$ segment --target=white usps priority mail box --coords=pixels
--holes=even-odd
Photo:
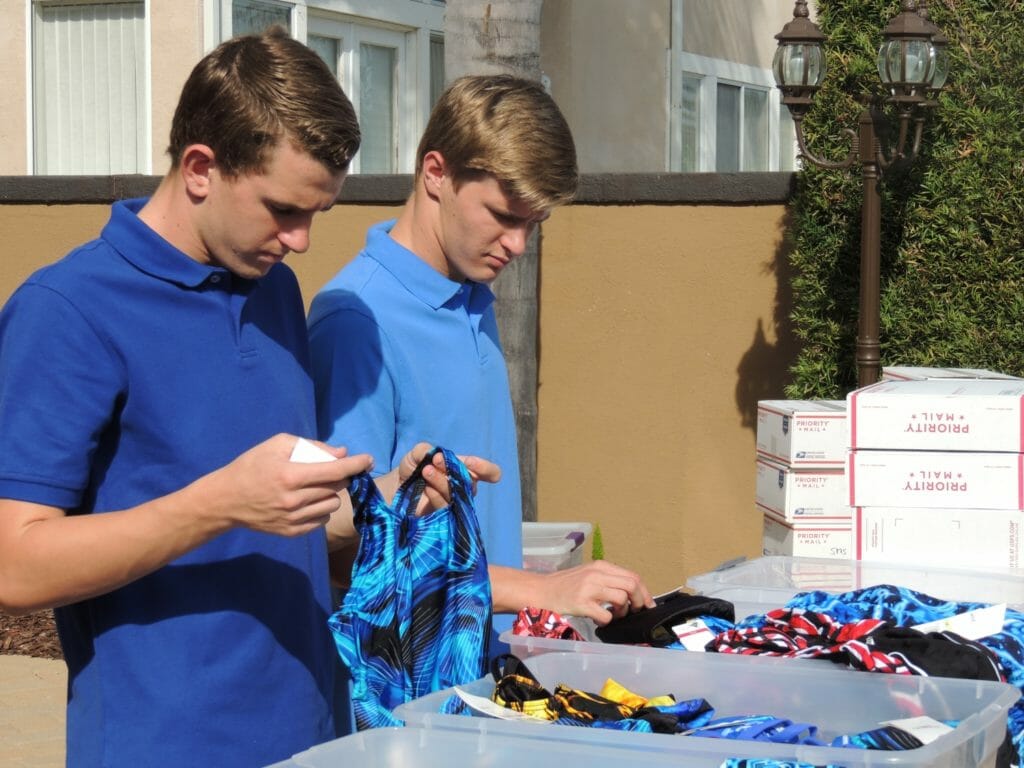
[[[850,449],[1013,452],[1024,452],[1024,380],[1006,379],[928,379],[930,380],[883,381],[851,392],[847,397]]]
[[[851,507],[906,507],[948,509],[1024,509],[1024,454],[1012,453],[865,450],[850,452],[847,473],[850,494],[849,503]]]
[[[907,507],[860,507],[855,509],[856,559],[878,562],[931,565],[941,563],[943,567],[986,570],[1024,567],[1024,540],[1021,535],[1024,522],[1024,510],[911,508]]]
[[[821,469],[797,468],[780,464],[759,456],[756,461],[755,501],[762,510],[771,512],[785,521],[792,522],[806,519],[850,521],[853,513],[847,502],[847,485],[844,469]]]
[[[940,378],[969,379],[1012,379],[1021,380],[1019,377],[986,369],[972,368],[954,368],[903,366],[887,366],[882,368],[882,380],[924,380]]]
[[[758,402],[758,413],[756,435],[756,447],[759,454],[776,462],[797,467],[827,467],[840,468],[844,465],[847,442],[846,429],[846,400],[763,400]]]
[[[854,537],[851,523],[838,527],[821,524],[790,524],[766,514],[763,519],[762,553],[767,556],[776,555],[822,558],[849,559],[853,556]]]

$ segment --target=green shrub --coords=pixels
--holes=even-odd
[[[988,368],[1024,376],[1024,120],[1024,2],[1009,0],[931,0],[928,15],[950,39],[950,77],[926,123],[919,157],[911,165],[888,169],[882,180],[881,315],[881,364]],[[792,398],[839,398],[856,385],[855,347],[859,294],[861,176],[859,164],[848,170],[822,170],[805,162],[792,202],[793,324],[802,345],[786,395]],[[840,161],[851,147],[846,129],[856,130],[863,94],[882,94],[874,62],[884,26],[900,10],[898,0],[830,0],[816,3],[817,22],[827,36],[827,78],[804,122],[806,140],[812,153]]]
[[[591,559],[596,561],[604,559],[604,551],[603,542],[600,525],[596,523],[592,535],[592,548]]]

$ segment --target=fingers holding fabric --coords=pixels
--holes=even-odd
[[[449,469],[446,465],[443,453],[439,450],[432,458],[431,463],[423,468],[424,489],[416,510],[416,515],[422,515],[449,505],[452,499]],[[477,481],[496,482],[501,478],[501,469],[491,461],[475,456],[459,456],[469,475],[472,485],[471,492],[476,493]],[[399,465],[398,482],[404,482],[413,474],[424,458],[434,448],[428,443],[422,441],[404,456]]]
[[[651,592],[638,574],[626,568],[602,560],[545,575],[545,581],[542,607],[552,608],[562,614],[590,618],[600,625],[606,624],[614,618],[645,607],[652,607],[654,602]]]

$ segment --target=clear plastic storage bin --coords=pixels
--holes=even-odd
[[[607,756],[600,764],[612,765],[612,750],[631,750],[623,765],[640,765],[663,755],[688,768],[717,768],[729,757],[754,757],[804,761],[813,765],[868,766],[914,766],[922,768],[969,768],[993,766],[996,753],[1006,735],[1007,710],[1020,696],[1020,690],[1006,683],[855,672],[821,660],[787,661],[763,658],[758,664],[742,658],[696,653],[667,653],[651,649],[620,647],[616,654],[548,653],[530,658],[527,665],[549,691],[558,683],[597,693],[609,677],[644,697],[671,693],[679,700],[703,697],[715,708],[715,716],[767,714],[817,726],[817,737],[826,743],[839,734],[852,734],[878,727],[884,721],[924,715],[942,721],[959,721],[954,729],[921,748],[899,752],[780,744],[686,736],[614,731],[557,725],[518,722],[480,716],[443,715],[438,710],[454,689],[434,693],[397,707],[394,713],[411,728],[462,731],[485,739],[505,735],[535,740],[540,746],[530,756],[554,749],[575,756],[560,764],[587,765],[582,750]],[[490,697],[494,679],[487,677],[461,687],[473,695]],[[519,755],[515,763],[531,765],[533,760]],[[424,748],[420,760],[429,760],[428,748]]]
[[[1004,603],[1019,610],[1024,610],[1024,570],[1001,570],[983,571],[926,566],[785,556],[765,556],[688,578],[685,586],[689,591],[733,602],[736,621],[782,607],[798,593],[814,590],[821,590],[835,594],[881,584],[904,586],[944,600]],[[596,638],[593,621],[573,618],[572,622],[586,640],[582,642],[513,635],[511,628],[502,633],[499,639],[510,647],[511,652],[523,659],[539,654],[556,651],[591,653],[617,652],[622,646],[605,644]]]
[[[644,766],[680,768],[671,755],[654,750],[637,753],[620,748],[588,745],[584,742],[550,740],[529,734],[521,735],[489,732],[485,730],[465,730],[422,728],[382,728],[357,733],[314,747],[295,756],[280,768],[524,768],[566,768],[571,765],[586,768],[627,768],[641,760]]]
[[[720,598],[733,603],[737,620],[782,607],[798,593],[819,590],[835,594],[882,584],[906,587],[945,600],[1002,603],[1024,610],[1024,570],[1003,570],[981,571],[930,566],[783,556],[767,556],[750,560],[689,578],[685,585],[696,593]]]
[[[582,563],[585,545],[591,535],[593,525],[583,522],[560,522],[542,523],[522,523],[523,555],[523,568],[530,571],[551,572],[576,566]]]

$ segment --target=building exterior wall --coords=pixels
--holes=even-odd
[[[0,174],[21,174],[28,173],[27,157],[28,149],[27,63],[26,58],[28,52],[26,5],[24,0],[0,0],[0,76],[0,80],[3,84],[3,97],[0,101]]]
[[[689,53],[728,60],[756,67],[770,67],[777,45],[774,37],[793,17],[793,0],[765,0],[759,3],[748,0],[681,0],[683,7],[683,50]]]
[[[773,36],[792,15],[792,0],[580,0],[544,2],[541,26],[542,69],[550,79],[552,94],[564,111],[577,141],[581,169],[585,172],[660,172],[669,169],[670,97],[670,53],[674,48],[710,58],[727,59],[762,68],[769,66],[775,45]],[[167,169],[166,142],[174,107],[185,77],[217,36],[208,28],[213,0],[147,3],[149,82],[149,168],[141,171],[161,174]],[[29,69],[30,0],[0,0],[0,73],[6,85],[0,112],[0,174],[29,174]],[[417,4],[391,2],[377,7],[381,21],[391,21],[396,12],[425,23],[434,7],[423,10],[423,19],[415,15]],[[326,4],[339,10],[349,9],[348,3]],[[424,31],[421,44],[430,36]]]
[[[181,90],[191,70],[204,54],[203,0],[178,0],[174,3],[150,2],[149,9],[151,16],[150,30],[151,90],[151,123],[150,128],[152,173],[162,175],[169,168],[169,159],[166,153],[173,115]]]
[[[670,589],[726,560],[760,553],[761,517],[754,507],[756,400],[781,397],[795,347],[785,330],[789,308],[783,234],[786,223],[785,192],[755,198],[750,177],[774,177],[782,190],[788,175],[747,174],[720,185],[708,174],[699,178],[637,177],[625,191],[614,192],[617,179],[584,177],[580,202],[555,211],[541,232],[538,466],[538,519],[542,521],[588,521],[601,526],[607,558],[636,568],[657,591]],[[0,179],[0,200],[21,200],[21,204],[0,204],[0,228],[7,236],[6,257],[0,265],[0,304],[35,269],[58,258],[70,248],[96,236],[108,217],[108,204],[53,198],[28,203],[10,180]],[[387,195],[352,195],[375,181],[351,178],[339,204],[316,220],[309,252],[288,257],[307,300],[362,246],[369,225],[395,215],[409,188],[409,177],[396,177]],[[158,179],[131,180],[129,194],[144,194]],[[67,183],[45,182],[60,195]]]
[[[557,211],[544,226],[541,259],[538,461],[538,519],[542,521],[590,521],[601,525],[605,557],[638,570],[655,590],[666,591],[732,558],[761,554],[762,515],[753,507],[756,399],[779,398],[795,348],[777,321],[785,288],[778,279],[786,214],[784,206],[582,206]]]
[[[563,111],[575,137],[581,171],[592,173],[616,171],[655,172],[666,169],[667,83],[667,54],[670,44],[670,0],[623,3],[619,0],[566,0],[543,3],[541,26],[541,67],[551,81],[551,93]]]

